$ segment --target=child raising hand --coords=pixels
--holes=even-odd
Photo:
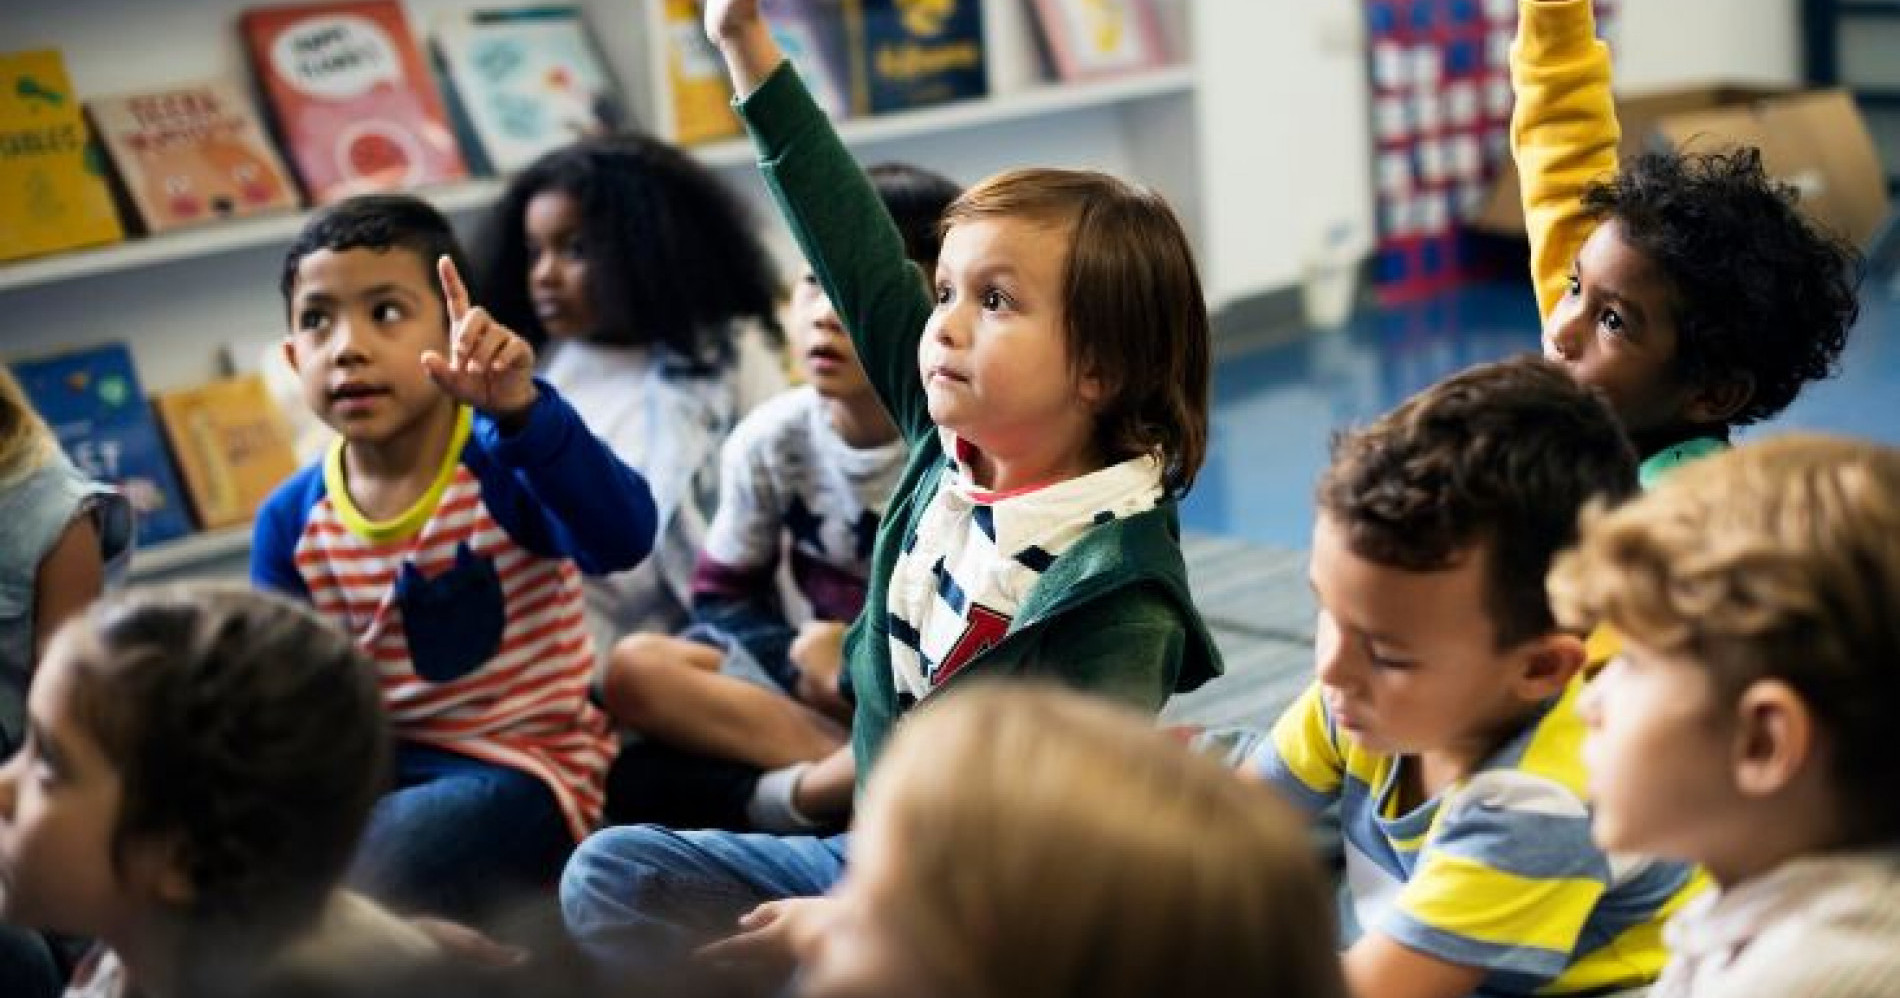
[[[1191,485],[1205,453],[1209,367],[1208,321],[1194,261],[1180,224],[1162,198],[1100,173],[1019,169],[976,183],[946,211],[941,253],[928,285],[919,282],[888,212],[776,46],[754,0],[713,0],[705,22],[723,52],[769,188],[855,346],[869,379],[911,452],[879,530],[865,607],[846,638],[846,669],[855,704],[851,755],[808,771],[792,798],[807,816],[827,811],[807,785],[817,778],[863,781],[899,719],[916,703],[973,678],[1040,676],[1154,712],[1173,692],[1195,688],[1219,671],[1219,659],[1187,591],[1175,504]],[[843,869],[839,840],[671,832],[651,827],[603,831],[584,845],[563,875],[563,903],[569,926],[590,954],[625,967],[660,960],[664,948],[725,931],[749,904],[827,891]]]
[[[374,661],[396,737],[394,790],[377,803],[350,876],[355,884],[398,907],[479,922],[495,905],[552,881],[572,844],[599,820],[604,773],[615,747],[605,718],[587,699],[595,655],[584,619],[581,573],[617,572],[638,563],[650,549],[655,513],[647,484],[597,440],[555,390],[534,378],[529,345],[471,301],[460,275],[461,251],[444,217],[413,196],[372,195],[341,202],[314,215],[287,254],[281,282],[291,326],[284,347],[312,410],[338,434],[327,454],[279,487],[257,518],[251,576],[259,586],[301,597],[356,639]]]

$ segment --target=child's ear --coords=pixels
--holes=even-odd
[[[1773,795],[1793,784],[1816,755],[1816,732],[1809,706],[1793,688],[1780,679],[1764,679],[1753,683],[1743,692],[1734,708],[1735,738],[1733,767],[1737,789],[1755,798]]]
[[[1517,678],[1519,696],[1528,701],[1541,701],[1559,695],[1583,666],[1587,658],[1585,640],[1567,633],[1552,633],[1533,639],[1525,650],[1522,666]]]
[[[1698,424],[1726,424],[1752,400],[1756,382],[1751,372],[1739,371],[1716,378],[1707,384],[1698,387],[1690,397],[1685,413],[1690,422]]]
[[[281,347],[291,371],[300,373],[299,361],[293,338],[289,336],[285,336],[282,341]]]
[[[170,906],[187,907],[196,900],[195,884],[190,874],[188,860],[182,836],[173,834],[138,838],[127,845],[127,867],[136,883],[142,884],[159,901]]]

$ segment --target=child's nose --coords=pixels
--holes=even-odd
[[[1547,358],[1562,363],[1570,363],[1581,359],[1586,339],[1584,335],[1586,323],[1581,320],[1581,310],[1561,311],[1552,314],[1545,333],[1545,351]]]

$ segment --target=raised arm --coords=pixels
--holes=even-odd
[[[1518,33],[1511,52],[1511,73],[1516,102],[1511,125],[1512,152],[1520,174],[1521,196],[1530,241],[1532,274],[1541,316],[1547,316],[1564,293],[1576,254],[1595,226],[1582,210],[1581,197],[1589,183],[1609,177],[1616,171],[1619,130],[1611,90],[1611,65],[1608,47],[1597,39],[1592,0],[1521,0]]]
[[[707,32],[723,54],[738,97],[735,105],[753,137],[763,177],[790,229],[854,341],[867,375],[906,439],[913,442],[934,432],[916,365],[917,346],[934,305],[926,282],[905,254],[902,238],[872,185],[781,53],[758,9],[758,0],[707,0]]]

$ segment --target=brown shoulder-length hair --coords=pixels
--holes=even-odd
[[[1023,218],[1068,226],[1070,239],[1062,294],[1068,352],[1077,372],[1098,379],[1104,392],[1096,422],[1096,446],[1117,459],[1149,454],[1162,463],[1165,491],[1177,498],[1188,491],[1206,456],[1210,371],[1210,322],[1195,260],[1183,228],[1171,207],[1160,195],[1099,172],[1050,169],[1022,169],[1002,173],[978,183],[949,206],[944,218],[945,232],[963,222],[996,217]]]
[[[895,844],[883,916],[921,961],[920,972],[948,993],[975,998],[1138,998],[1159,995],[1344,997],[1329,889],[1310,846],[1305,824],[1284,801],[1156,730],[1152,719],[1110,702],[1047,683],[992,679],[932,700],[899,727],[866,790],[860,825]]]

